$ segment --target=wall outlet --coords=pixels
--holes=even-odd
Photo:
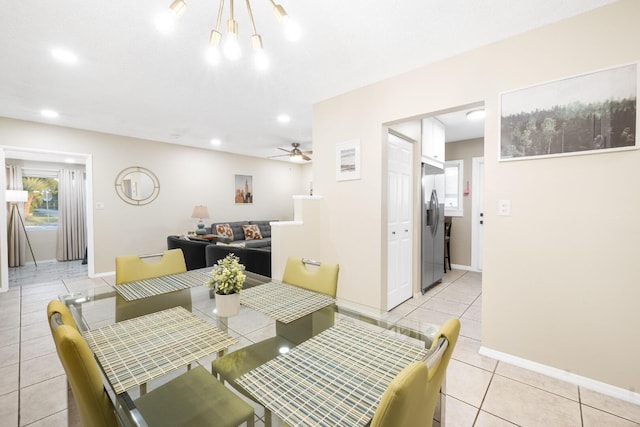
[[[511,201],[509,200],[499,200],[498,203],[498,215],[505,216],[510,216],[511,214]]]

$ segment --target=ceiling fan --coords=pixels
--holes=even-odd
[[[278,147],[278,149],[289,153],[285,155],[271,156],[272,157],[278,157],[289,156],[289,160],[293,162],[300,162],[313,160],[307,155],[312,154],[312,151],[301,151],[299,148],[300,144],[295,142],[291,144],[293,148],[291,149],[286,149]]]

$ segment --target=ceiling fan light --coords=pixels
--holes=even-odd
[[[303,163],[304,161],[303,157],[301,153],[295,153],[290,155],[290,161],[296,163]]]

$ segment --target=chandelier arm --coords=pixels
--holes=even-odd
[[[216,23],[216,28],[215,26],[216,31],[219,31],[222,17],[224,5],[224,0],[220,0],[218,13]]]
[[[257,34],[257,32],[256,28],[252,11],[251,7],[250,2],[249,0],[245,0],[248,13],[252,27],[253,31],[253,34]]]

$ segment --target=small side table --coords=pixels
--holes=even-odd
[[[190,233],[189,238],[193,238],[198,239],[212,241],[216,241],[218,237],[218,235],[214,234],[207,234],[201,235],[191,234]]]

